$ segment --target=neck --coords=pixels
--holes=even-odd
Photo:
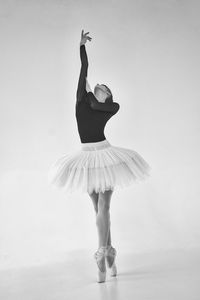
[[[101,99],[97,96],[99,95],[95,95],[95,96],[98,101],[99,102],[104,103],[106,101]]]

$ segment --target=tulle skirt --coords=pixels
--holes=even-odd
[[[151,168],[141,155],[134,150],[116,146],[110,144],[110,143],[107,139],[99,142],[81,143],[81,149],[75,152],[65,154],[54,162],[50,167],[48,173],[48,183],[52,186],[58,188],[63,188],[65,191],[70,192],[78,191],[90,193],[94,192],[103,192],[107,190],[114,190],[114,188],[121,188],[126,187],[133,183],[136,183],[149,177]]]

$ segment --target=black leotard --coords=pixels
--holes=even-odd
[[[81,68],[78,85],[76,96],[76,117],[79,135],[82,143],[96,142],[105,140],[104,129],[107,122],[112,116],[118,112],[120,106],[117,102],[107,103],[102,103],[98,101],[92,92],[86,92],[86,81],[88,66],[88,60],[85,45],[81,45],[80,48]]]

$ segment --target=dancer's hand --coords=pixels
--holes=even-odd
[[[81,35],[81,37],[80,46],[85,44],[87,41],[87,40],[91,41],[92,38],[86,35],[90,32],[88,32],[84,34],[84,30],[82,30]]]

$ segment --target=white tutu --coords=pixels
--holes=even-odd
[[[79,190],[83,192],[92,193],[92,191],[99,192],[103,192],[106,190],[112,190],[116,187],[124,188],[134,182],[138,182],[138,180],[145,180],[149,175],[151,168],[145,160],[135,151],[130,149],[114,146],[109,143],[107,139],[99,142],[85,143],[81,143],[82,149],[75,152],[66,154],[56,160],[54,164],[50,166],[48,174],[48,183],[58,188],[63,188],[67,191],[71,192]]]

